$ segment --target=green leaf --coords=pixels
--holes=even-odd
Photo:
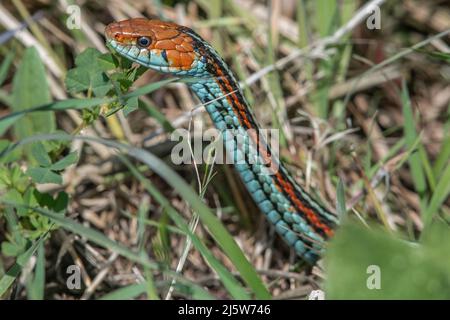
[[[124,116],[127,116],[132,112],[138,109],[139,106],[138,101],[138,97],[132,97],[126,101],[126,104],[124,108],[123,109]]]
[[[66,76],[65,83],[67,90],[72,93],[76,93],[81,92],[87,90],[91,87],[91,81],[89,73],[89,67],[78,67],[68,71]]]
[[[58,194],[58,195],[53,204],[51,207],[54,211],[58,213],[66,210],[69,202],[69,197],[67,193],[62,191]]]
[[[80,54],[77,57],[75,61],[76,67],[68,71],[65,83],[68,91],[75,93],[86,91],[91,91],[98,97],[104,97],[113,86],[108,77],[101,69],[98,59],[101,55],[99,51],[93,48],[88,48]]]
[[[46,104],[51,102],[51,97],[47,82],[45,69],[43,64],[37,51],[34,47],[30,47],[25,50],[24,56],[13,79],[12,97],[13,101],[12,107],[13,111],[22,111],[30,109],[40,105]],[[18,139],[21,139],[39,133],[45,133],[55,131],[55,119],[53,113],[36,112],[25,115],[15,123],[14,128],[15,133]]]
[[[76,93],[89,90],[92,90],[97,97],[103,97],[112,87],[107,75],[97,70],[93,70],[91,66],[83,66],[68,71],[67,76],[65,82],[68,90],[72,93]]]
[[[23,198],[22,194],[16,189],[9,189],[5,194],[1,196],[1,199],[5,201],[10,201],[15,203],[19,203],[23,204],[27,202],[23,199]],[[17,214],[20,216],[26,216],[27,212],[27,210],[23,208],[17,208]]]
[[[17,245],[17,244],[5,241],[6,242],[2,242],[1,246],[2,254],[6,256],[7,257],[15,257],[21,253],[22,251],[23,253],[23,249],[22,247]]]
[[[118,65],[117,61],[115,61],[112,54],[110,53],[104,53],[106,54],[101,54],[101,55],[97,57],[97,59],[99,66],[103,71],[107,71],[115,69]]]
[[[27,173],[32,179],[35,183],[49,183],[62,184],[62,177],[58,174],[50,170],[49,168],[36,167],[34,168],[28,168]]]
[[[40,166],[45,167],[47,167],[51,165],[51,160],[42,143],[36,142],[38,143],[33,143],[31,147],[31,153],[34,158]]]
[[[29,206],[37,206],[38,204],[38,202],[35,196],[35,191],[37,190],[33,187],[29,187],[25,192],[23,196],[23,203]],[[22,207],[21,209],[23,209]]]
[[[77,152],[71,152],[66,156],[53,164],[49,167],[51,170],[58,171],[62,170],[71,165],[76,163],[78,160],[78,156]]]
[[[51,208],[54,203],[54,200],[52,196],[48,193],[42,193],[40,192],[36,189],[33,190],[33,195],[35,198],[40,207],[46,207]]]
[[[5,201],[8,201],[18,203],[23,203],[23,199],[21,194],[15,189],[9,189],[5,194],[1,195],[1,199]]]
[[[6,206],[4,209],[5,220],[7,221],[8,233],[8,237],[9,241],[2,242],[2,253],[6,256],[16,257],[26,251],[27,247],[27,240],[23,237],[23,232],[19,224],[19,220],[17,216],[14,211],[14,209],[17,211],[27,212],[28,210],[21,206]],[[9,201],[7,200],[2,200],[3,201]]]
[[[450,251],[450,231],[448,226],[435,224],[430,226],[427,234],[433,238],[425,237],[421,244],[407,242],[383,230],[370,230],[352,222],[343,225],[329,245],[326,258],[326,265],[328,273],[326,285],[326,294],[328,299],[450,299],[450,260],[444,258]]]

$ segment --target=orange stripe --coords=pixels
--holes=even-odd
[[[288,194],[290,199],[299,211],[304,213],[306,218],[312,225],[316,229],[323,231],[327,237],[331,237],[333,234],[333,230],[325,224],[321,222],[314,211],[310,208],[304,205],[304,203],[296,196],[295,190],[290,182],[285,180],[279,172],[272,171],[277,176],[276,183],[277,187]],[[226,98],[235,113],[239,115],[239,119],[242,125],[250,129],[252,128],[251,124],[247,116],[246,107],[240,102],[238,97],[234,91],[227,77],[224,77],[222,70],[214,61],[213,63],[218,75],[222,78],[226,87],[225,89],[219,81],[215,81],[223,92],[233,92],[227,95]],[[270,163],[270,167],[273,171],[273,163],[264,146],[259,145],[258,149],[263,156],[264,160]],[[249,134],[255,144],[257,144],[257,140],[255,134]],[[238,111],[233,107],[237,105]]]
[[[300,211],[305,213],[307,220],[316,228],[323,231],[327,237],[331,237],[334,231],[325,224],[321,222],[315,213],[312,209],[304,205],[302,201],[298,198],[293,187],[291,183],[285,180],[279,172],[276,173],[277,181],[282,189],[283,190],[288,193],[289,197]]]
[[[226,98],[230,105],[233,109],[235,113],[240,116],[239,119],[242,125],[247,128],[252,128],[251,124],[247,116],[246,107],[240,102],[238,97],[234,91],[227,77],[224,75],[222,70],[218,64],[213,60],[212,62],[217,73],[219,78],[223,79],[223,82],[227,88],[223,88],[220,81],[216,80],[216,82],[219,86],[223,93],[226,92],[232,92],[226,96]],[[235,104],[239,110],[236,110],[234,107]]]

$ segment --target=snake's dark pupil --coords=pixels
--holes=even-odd
[[[146,37],[140,37],[139,39],[138,37],[138,42],[139,46],[143,47],[147,47],[150,43],[150,39]]]

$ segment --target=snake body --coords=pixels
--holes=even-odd
[[[162,73],[169,73],[179,77],[187,77],[195,80],[187,82],[191,89],[203,103],[215,126],[222,134],[225,144],[225,148],[235,162],[235,167],[251,196],[276,230],[301,258],[313,264],[324,250],[325,241],[333,235],[333,230],[339,222],[336,215],[325,208],[312,198],[291,176],[279,159],[273,155],[264,137],[260,135],[260,128],[240,88],[235,76],[217,52],[193,30],[173,23],[139,18],[115,22],[107,26],[105,33],[108,44],[119,54],[139,64]],[[236,137],[240,138],[241,143],[236,143]]]

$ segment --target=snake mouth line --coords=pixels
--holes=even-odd
[[[127,58],[135,62],[144,66],[157,69],[161,71],[168,71],[166,72],[177,70],[180,68],[165,65],[150,63],[151,56],[155,54],[151,50],[147,50],[148,54],[148,61],[143,61],[137,56],[129,53],[131,49],[136,46],[132,44],[119,44],[113,39],[107,39],[107,42],[111,47],[114,51]]]
[[[129,59],[141,65],[148,67],[157,69],[163,71],[169,71],[173,68],[176,68],[174,67],[166,66],[159,64],[155,64],[150,62],[152,54],[155,54],[150,50],[148,50],[148,58],[150,58],[146,61],[141,60],[138,56],[130,54],[130,50],[135,46],[131,45],[122,45],[117,46],[112,43],[116,42],[113,40],[109,40],[108,42],[114,50],[116,52],[128,59]]]

